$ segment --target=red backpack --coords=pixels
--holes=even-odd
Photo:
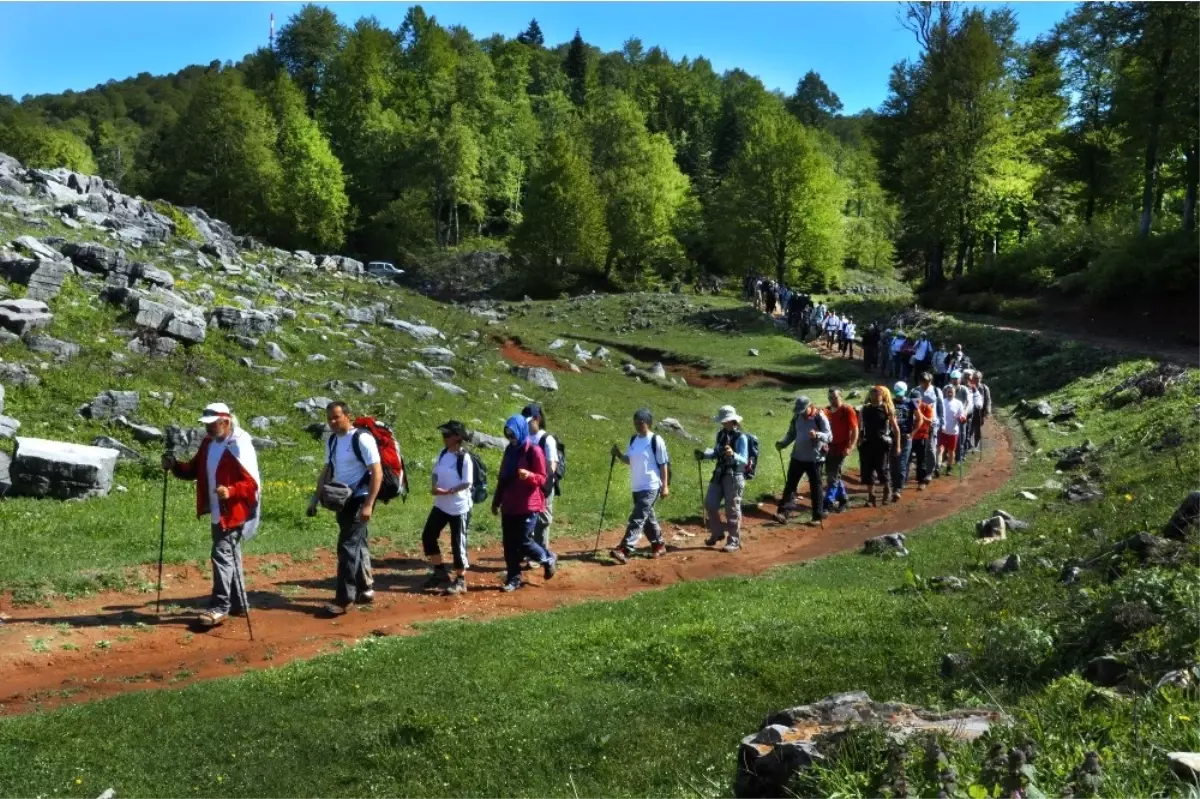
[[[398,496],[405,502],[408,491],[407,473],[399,446],[390,429],[372,417],[357,417],[353,423],[354,428],[366,431],[375,439],[380,456],[383,478],[377,499],[385,503]],[[363,462],[363,458],[358,442],[358,435],[356,432],[352,440],[354,454]]]

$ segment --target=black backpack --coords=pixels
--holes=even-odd
[[[457,454],[457,469],[459,477],[462,478],[464,457],[469,457],[472,464],[473,479],[470,488],[470,495],[473,504],[481,504],[488,496],[488,478],[486,466],[480,458],[473,452],[460,450]],[[439,455],[439,459],[446,454],[447,450],[443,449]]]
[[[739,430],[737,434],[747,437],[747,461],[743,471],[744,479],[748,481],[755,479],[759,459],[760,447],[759,441],[755,435],[743,430]],[[731,447],[736,438],[731,439],[727,437],[725,440],[729,442]]]
[[[661,469],[662,466],[667,465],[669,461],[660,463],[657,459],[657,443],[663,440],[656,433],[652,433],[650,444],[650,450],[655,460],[656,466]],[[629,445],[631,446],[637,437],[637,433],[629,439]],[[668,485],[671,475],[671,470],[668,468]],[[664,441],[662,445],[663,450],[667,449]]]
[[[557,496],[561,496],[561,482],[565,478],[566,462],[566,447],[558,437],[554,436],[556,448],[556,467],[553,474],[548,474],[548,478],[543,487],[543,493],[548,497],[552,491]],[[548,465],[551,460],[544,443],[551,433],[547,433],[542,438],[539,444]]]

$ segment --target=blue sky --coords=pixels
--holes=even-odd
[[[497,32],[512,37],[536,16],[549,44],[567,41],[578,27],[586,41],[606,51],[618,49],[627,38],[639,37],[646,47],[660,45],[673,57],[705,55],[719,72],[738,66],[761,78],[768,87],[791,91],[804,72],[815,68],[843,101],[847,112],[878,106],[886,95],[889,70],[897,60],[916,56],[915,40],[897,21],[900,2],[697,3],[529,2],[430,2],[422,5],[443,24],[463,24],[480,39]],[[122,79],[143,72],[162,74],[216,59],[235,61],[267,41],[270,13],[275,13],[277,31],[302,3],[269,2],[171,3],[166,2],[0,3],[0,93],[15,96],[87,89],[111,79]],[[1013,2],[1020,25],[1020,37],[1028,40],[1052,28],[1075,4],[1064,2]],[[388,27],[398,27],[408,7],[407,3],[330,3],[344,24],[372,14]]]

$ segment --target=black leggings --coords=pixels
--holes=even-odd
[[[882,443],[864,444],[860,451],[861,461],[861,478],[863,483],[869,489],[873,488],[877,477],[879,484],[884,487],[885,492],[889,490],[888,461],[888,447]]]
[[[435,564],[441,564],[441,553],[439,543],[440,532],[448,525],[450,529],[450,537],[454,568],[459,571],[465,571],[469,566],[467,556],[467,539],[471,512],[460,515],[451,515],[434,506],[428,516],[422,535],[422,541],[425,555],[431,558]]]

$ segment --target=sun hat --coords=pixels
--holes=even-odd
[[[734,406],[730,405],[726,405],[719,408],[717,416],[714,417],[714,421],[721,424],[731,421],[742,422],[742,417],[738,415]]]
[[[231,415],[230,408],[224,403],[212,403],[205,407],[199,420],[203,424],[210,424],[222,419],[229,419]]]
[[[797,413],[805,411],[811,405],[811,401],[809,397],[805,395],[802,395],[795,398],[794,409]]]
[[[461,439],[467,438],[467,432],[464,424],[457,420],[451,419],[437,428],[441,433],[455,436]]]

